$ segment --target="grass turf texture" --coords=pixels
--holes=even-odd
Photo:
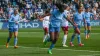
[[[50,45],[50,43],[47,43],[46,47],[44,47],[42,42],[43,34],[43,30],[41,29],[21,29],[19,30],[18,41],[19,48],[18,49],[14,49],[13,46],[13,40],[14,42],[13,38],[14,39],[13,37],[10,42],[10,46],[7,50],[5,46],[5,45],[8,35],[8,34],[7,30],[0,30],[0,56],[100,56],[100,43],[99,45],[100,41],[100,27],[92,27],[91,35],[89,39],[87,41],[85,38],[84,34],[84,30],[85,29],[81,28],[82,35],[81,33],[82,42],[86,45],[82,47],[79,47],[77,44],[77,38],[75,38],[74,43],[75,46],[74,47],[70,47],[69,44],[69,43],[73,30],[72,28],[69,28],[69,30],[67,44],[69,47],[66,48],[62,47],[62,41],[63,33],[61,30],[59,40],[57,42],[55,47],[52,51],[53,53],[52,55],[48,54],[47,53],[48,48]]]

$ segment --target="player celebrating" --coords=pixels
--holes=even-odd
[[[52,51],[52,47],[53,49],[55,45],[57,40],[58,40],[60,30],[61,22],[62,18],[66,18],[69,22],[71,22],[71,24],[73,24],[74,26],[76,26],[76,31],[78,31],[78,29],[76,25],[74,25],[70,20],[69,19],[70,17],[65,14],[67,13],[65,13],[63,8],[64,6],[64,5],[60,3],[56,3],[55,6],[56,4],[57,9],[52,10],[50,19],[50,23],[49,28],[50,38],[49,38],[44,42],[45,44],[50,41],[51,41],[52,44],[51,45],[48,51],[49,54],[52,54],[51,49]]]
[[[73,15],[73,19],[74,25],[75,23],[78,27],[80,29],[81,21],[82,21],[84,16],[83,15],[82,11],[82,7],[78,7],[78,12],[77,12]],[[80,33],[78,33],[75,29],[71,39],[70,46],[74,46],[73,41],[76,34],[79,35],[77,37],[79,46],[83,46],[84,44],[81,43],[81,40]],[[75,28],[75,27],[74,26],[74,28]],[[79,30],[79,31],[80,31],[80,30]]]
[[[18,32],[18,27],[20,20],[21,17],[20,16],[18,13],[18,9],[14,9],[14,14],[12,14],[9,20],[9,36],[7,40],[6,47],[7,48],[8,48],[9,42],[12,37],[13,33],[14,35],[14,48],[18,48],[17,44],[18,38],[17,40]]]
[[[49,20],[50,16],[49,10],[46,10],[45,13],[44,17],[45,16],[42,20],[42,18],[39,20],[43,21],[43,24],[44,34],[43,43],[47,37],[50,37],[49,34],[48,30],[49,32],[49,22],[50,24]]]
[[[56,5],[58,9],[56,9],[52,10],[50,20],[49,31],[50,35],[50,39],[52,43],[48,51],[49,54],[52,54],[51,49],[52,51],[52,47],[53,49],[57,40],[58,40],[60,29],[61,20],[63,16],[62,15],[63,11],[62,6],[61,4],[56,4]]]
[[[62,41],[63,47],[68,47],[66,44],[67,37],[68,33],[68,22],[64,17],[62,20],[62,24],[61,24],[63,32],[64,32],[63,43]],[[70,14],[68,10],[69,10],[69,6],[67,5],[63,6],[65,7],[65,11],[64,9],[65,15],[66,15]]]
[[[85,31],[85,36],[87,40],[89,37],[90,29],[91,31],[90,19],[92,15],[93,14],[89,12],[89,6],[87,5],[85,9],[86,9],[85,13],[84,14],[84,19]]]

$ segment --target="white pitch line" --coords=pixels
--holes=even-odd
[[[64,50],[75,51],[80,52],[78,51],[84,52],[82,51],[93,52],[100,52],[100,51],[96,51],[86,50],[81,50],[69,49],[63,49],[53,48],[56,50]],[[49,49],[47,48],[40,48],[43,49]]]
[[[34,48],[32,47],[27,47],[23,46],[19,46],[17,47],[26,48]],[[1,46],[7,46],[5,45],[0,45]],[[15,47],[13,46],[8,46],[11,47]]]
[[[77,55],[80,56],[95,56],[99,55],[100,56],[100,54],[92,54],[90,55]]]
[[[83,52],[89,52],[94,53],[92,52],[99,53],[100,51],[96,51],[88,50],[81,50],[69,49],[62,49],[54,48],[54,50],[66,50],[64,51],[68,50],[66,51],[72,51]],[[30,47],[20,46],[18,47],[25,48],[32,48],[34,47]],[[38,47],[36,48],[45,49],[49,49],[47,48],[42,48]],[[6,46],[4,45],[0,45],[1,46]],[[15,47],[13,46],[8,46],[11,47]]]

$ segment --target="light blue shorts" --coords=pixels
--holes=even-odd
[[[81,27],[79,24],[78,26],[79,30]],[[75,26],[74,29],[76,28]]]
[[[49,27],[49,32],[60,32],[60,27]]]
[[[18,32],[18,28],[9,28],[9,32]]]
[[[90,23],[86,23],[87,26],[91,26],[91,24]]]

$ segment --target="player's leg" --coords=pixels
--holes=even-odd
[[[87,23],[85,26],[85,38],[87,39],[88,38],[87,35]]]
[[[53,37],[53,35],[52,35],[54,31],[54,28],[52,27],[50,27],[48,31],[50,32],[47,34],[47,38],[44,40],[44,44],[46,46],[46,43],[51,41],[51,37]],[[52,36],[50,37],[50,36]],[[50,34],[50,35],[49,34]]]
[[[62,40],[63,47],[68,47],[66,44],[67,37],[68,33],[68,26],[66,27],[62,27],[62,30],[64,31],[63,42]]]
[[[18,48],[17,44],[18,40],[18,29],[16,27],[14,30],[14,48]]]
[[[49,48],[48,53],[51,54],[52,54],[51,50],[52,50],[53,47],[54,49],[54,45],[55,45],[53,41],[54,41],[54,34],[55,36],[54,32],[50,32],[50,33],[51,45]]]
[[[71,38],[70,45],[70,46],[74,46],[73,42],[76,35],[76,33],[74,32]]]
[[[48,28],[46,27],[44,27],[44,32],[43,43],[48,36]]]
[[[74,46],[73,42],[76,35],[77,33],[77,31],[80,31],[76,27],[74,27],[74,32],[73,35],[72,34],[71,41],[70,41],[70,46]],[[77,30],[77,31],[76,30]]]
[[[52,43],[48,51],[49,54],[52,54],[51,50],[53,49],[59,37],[60,27],[54,27],[54,32],[50,32],[50,36],[52,41]]]
[[[9,28],[9,37],[7,39],[6,48],[8,48],[9,42],[12,37],[13,33],[13,29],[11,28]]]
[[[77,33],[77,37],[79,46],[82,46],[85,45],[81,43],[81,38],[80,33],[75,32]],[[78,28],[80,32],[80,26],[78,24]]]
[[[81,37],[79,33],[77,37],[78,41],[78,45],[80,46],[84,46],[84,44],[82,44],[81,39]]]
[[[87,36],[89,39],[90,30],[91,32],[91,26],[89,22],[87,25],[88,32],[87,30]]]
[[[81,38],[80,34],[76,34],[79,36],[77,36],[78,42],[79,47],[80,46],[84,46],[84,44],[82,44],[81,39]]]

